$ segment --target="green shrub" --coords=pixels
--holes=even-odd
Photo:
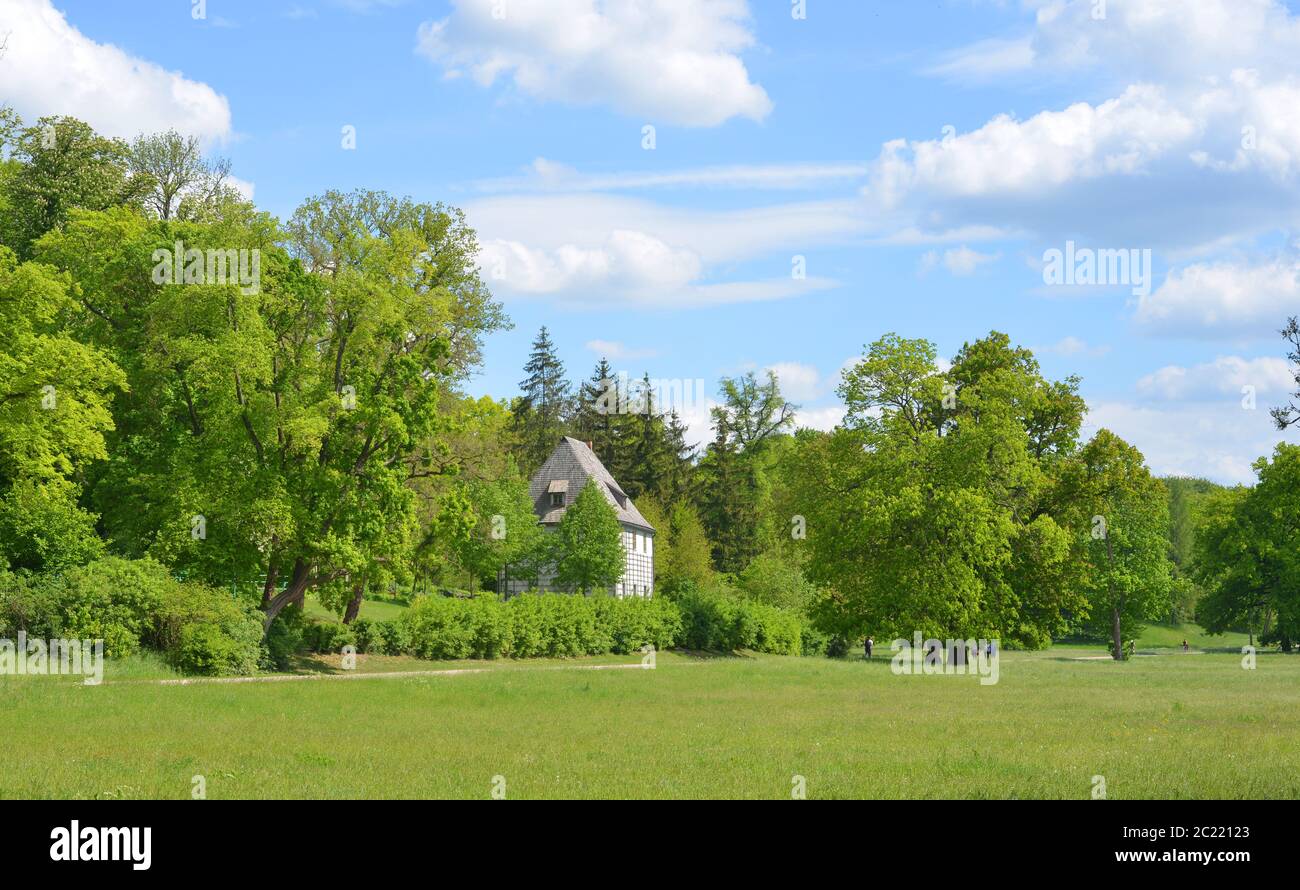
[[[503,614],[504,605],[496,600],[484,598],[466,599],[438,596],[427,596],[418,599],[396,622],[405,626],[410,638],[410,652],[418,657],[436,660],[497,657],[508,644],[509,625]]]
[[[801,640],[800,653],[805,656],[825,655],[829,644],[831,640],[830,636],[819,630],[810,623],[804,622],[801,628]]]
[[[382,655],[387,653],[387,642],[383,630],[382,623],[368,619],[357,618],[351,626],[355,635],[357,650],[362,653]]]
[[[803,622],[796,614],[767,604],[740,599],[726,587],[704,589],[689,584],[676,593],[676,603],[681,612],[682,625],[677,644],[689,649],[725,652],[746,649],[754,651],[796,655],[800,653]]]
[[[606,629],[611,641],[611,651],[617,654],[628,654],[639,651],[648,645],[660,650],[672,647],[680,634],[682,626],[681,613],[675,604],[663,598],[643,598],[639,597],[615,598],[602,597],[595,600],[598,624]]]
[[[150,559],[130,560],[117,557],[107,557],[83,566],[70,569],[60,576],[50,576],[47,582],[52,588],[56,608],[62,619],[62,632],[66,637],[85,639],[103,639],[105,656],[121,657],[139,650],[142,637],[167,593],[176,583],[162,565]]]
[[[12,573],[0,568],[0,638],[16,639],[18,632],[23,631],[29,636],[48,639],[61,637],[62,620],[54,594],[54,585],[50,584],[47,576]]]
[[[254,673],[259,664],[263,631],[261,612],[251,600],[233,598],[226,592],[195,583],[172,581],[165,590],[152,616],[145,640],[150,646],[163,652],[169,662],[184,673],[207,675],[242,675]]]
[[[391,655],[413,655],[413,640],[410,627],[399,619],[380,623],[377,627],[382,631],[386,652]]]

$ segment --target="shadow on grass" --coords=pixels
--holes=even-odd
[[[675,655],[690,659],[703,661],[722,660],[753,660],[755,655],[745,652],[726,652],[702,650],[696,650],[675,648],[668,651]]]

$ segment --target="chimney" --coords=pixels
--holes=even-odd
[[[585,442],[585,444],[590,451],[591,449],[594,453],[593,441],[589,440]]]

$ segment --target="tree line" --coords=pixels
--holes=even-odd
[[[365,190],[311,197],[283,222],[260,210],[230,186],[227,166],[175,132],[114,141],[65,116],[25,124],[6,108],[0,118],[0,559],[14,572],[57,573],[110,554],[159,560],[178,576],[255,592],[267,623],[311,592],[349,618],[367,591],[487,588],[502,571],[527,578],[546,562],[571,590],[599,588],[617,567],[607,504],[580,493],[567,531],[541,536],[527,494],[527,479],[564,434],[587,441],[656,529],[656,588],[667,594],[705,590],[793,609],[843,641],[862,634],[985,637],[1033,647],[1078,632],[1107,638],[1118,658],[1140,622],[1193,612],[1210,630],[1249,626],[1288,646],[1297,634],[1295,454],[1281,445],[1253,488],[1197,493],[1193,510],[1150,473],[1139,451],[1106,429],[1083,442],[1079,379],[1046,380],[1033,354],[995,331],[965,346],[942,368],[933,343],[890,334],[869,342],[838,388],[846,419],[830,433],[795,428],[796,411],[771,372],[721,379],[708,441],[693,447],[681,417],[646,397],[627,413],[601,407],[612,372],[604,358],[575,388],[545,328],[531,345],[517,398],[499,401],[466,393],[485,339],[510,321],[479,275],[475,235],[458,209]],[[205,277],[202,259],[183,254],[183,279],[159,284],[151,275],[158,253],[183,250],[259,252],[256,286]],[[1295,402],[1274,412],[1280,428],[1296,421]],[[1300,351],[1294,319],[1282,333]]]

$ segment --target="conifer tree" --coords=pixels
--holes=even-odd
[[[547,330],[544,325],[533,342],[528,363],[524,367],[527,377],[519,383],[523,393],[516,399],[512,408],[514,430],[517,436],[521,463],[530,476],[546,459],[564,434],[572,400],[570,384],[565,377],[565,370]]]

